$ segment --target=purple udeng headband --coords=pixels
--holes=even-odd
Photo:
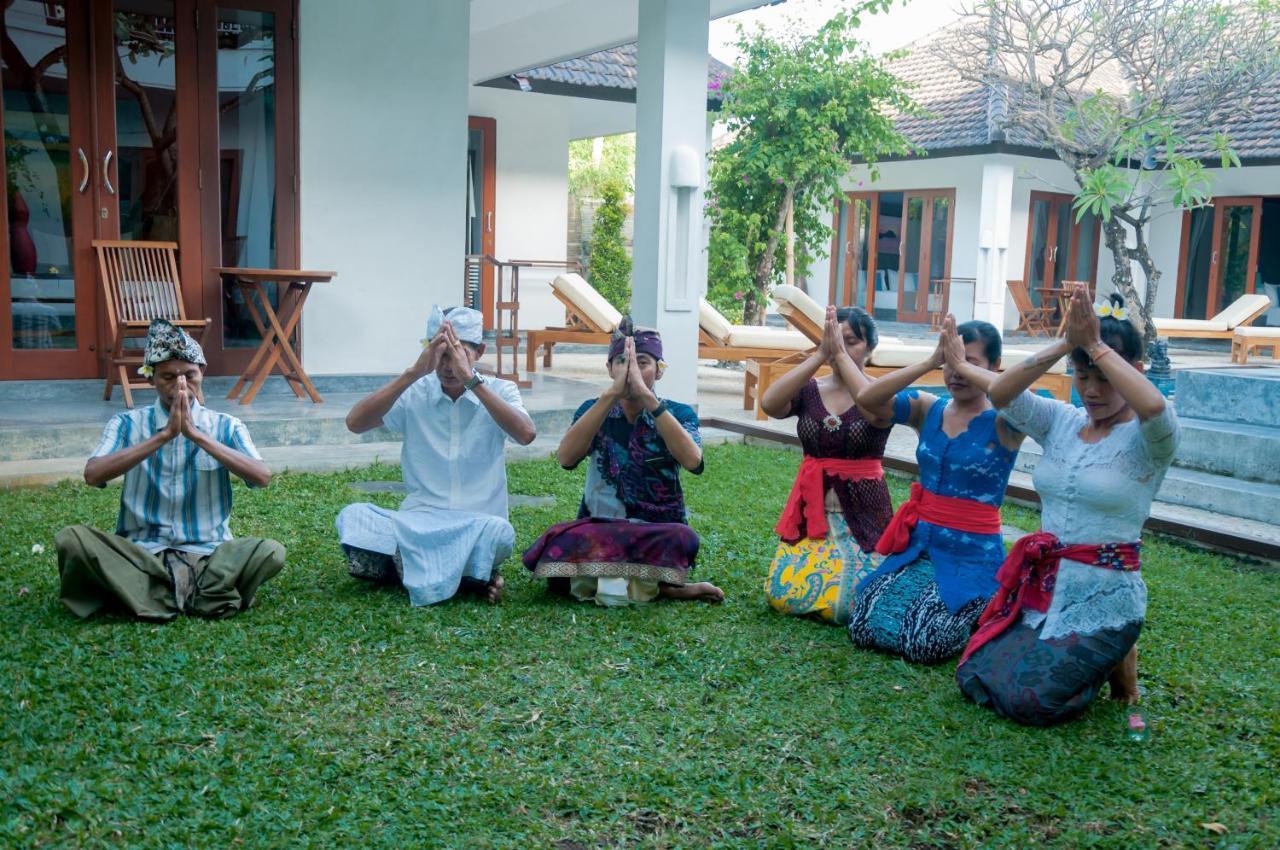
[[[661,336],[657,332],[652,330],[637,330],[632,337],[635,345],[636,354],[648,354],[656,361],[663,361]],[[611,361],[623,353],[627,336],[619,334],[611,342],[608,356]]]

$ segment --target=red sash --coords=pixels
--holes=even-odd
[[[1063,546],[1055,535],[1041,531],[1020,538],[1014,545],[996,575],[998,588],[979,619],[978,628],[970,640],[961,659],[961,664],[980,647],[997,636],[1015,622],[1024,608],[1045,613],[1051,601],[1060,560],[1065,559],[1101,568],[1125,571],[1138,571],[1140,567],[1140,543],[1116,543]]]
[[[999,507],[967,499],[939,495],[926,489],[918,482],[912,482],[909,499],[900,506],[876,545],[876,551],[883,555],[889,555],[906,550],[909,544],[911,532],[920,520],[955,530],[981,534],[998,534],[1002,530]]]
[[[884,478],[881,460],[876,458],[850,460],[834,458],[817,458],[806,455],[801,464],[785,507],[775,529],[781,539],[792,544],[803,538],[824,538],[828,530],[825,514],[825,496],[824,475],[848,481]]]

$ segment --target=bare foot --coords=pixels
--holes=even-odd
[[[660,591],[663,596],[673,599],[699,601],[715,604],[723,602],[725,598],[724,592],[719,588],[708,582],[698,582],[681,586],[669,585],[660,585]]]
[[[490,604],[497,604],[501,601],[505,582],[500,573],[495,572],[486,586],[485,597]]]
[[[458,594],[480,598],[491,604],[498,604],[501,600],[505,581],[498,571],[494,570],[489,581],[487,582],[468,577],[463,577],[459,586]]]
[[[1140,701],[1140,692],[1137,680],[1137,659],[1136,646],[1134,646],[1122,661],[1114,668],[1109,676],[1110,695],[1111,699],[1122,704],[1135,705]]]

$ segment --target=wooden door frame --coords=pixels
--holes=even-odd
[[[179,158],[176,179],[176,203],[178,211],[178,263],[185,310],[189,316],[202,317],[202,256],[200,238],[204,216],[201,204],[199,103],[196,98],[178,94],[198,92],[197,35],[195,26],[196,0],[172,0],[173,8],[175,51],[175,99],[177,111],[177,144]],[[92,108],[95,116],[95,167],[101,172],[106,152],[113,151],[109,177],[116,188],[120,186],[115,65],[116,50],[113,17],[117,0],[92,0],[93,78],[94,91]],[[107,193],[100,172],[94,182],[95,209],[107,211],[108,216],[94,215],[96,239],[121,239],[119,193]],[[107,369],[110,358],[106,349],[114,337],[115,329],[107,326],[105,305],[100,305],[101,369]]]
[[[0,323],[0,380],[15,379],[35,380],[96,377],[99,373],[99,284],[91,244],[95,214],[94,195],[88,188],[82,193],[74,190],[78,187],[77,176],[81,169],[75,150],[83,150],[90,164],[89,183],[98,183],[97,164],[93,155],[92,35],[91,16],[87,6],[76,6],[82,13],[74,16],[68,3],[65,24],[69,139],[69,165],[72,190],[71,207],[73,281],[76,327],[76,349],[17,349],[13,348],[12,285],[10,263],[6,256],[0,270],[0,314],[5,318]],[[8,196],[6,191],[0,218],[8,241]],[[0,174],[7,168],[4,159],[0,154]],[[3,128],[3,110],[0,110],[0,132]]]
[[[220,171],[223,155],[219,135],[219,109],[217,85],[217,12],[219,8],[275,13],[276,19],[274,82],[277,95],[275,102],[275,193],[276,263],[279,268],[300,267],[300,171],[298,117],[298,0],[190,0],[200,23],[196,35],[198,72],[200,167],[195,177],[200,187],[201,230],[198,242],[200,305],[198,315],[213,320],[205,342],[210,374],[240,374],[247,366],[257,346],[224,348],[223,281],[212,269],[222,265],[222,223]],[[293,341],[301,357],[301,322]],[[279,307],[282,311],[294,296],[290,295]]]
[[[835,306],[860,306],[870,312],[869,302],[873,296],[873,284],[876,267],[876,252],[869,250],[868,265],[868,290],[865,300],[869,304],[856,304],[856,287],[852,280],[859,258],[853,247],[853,240],[846,232],[846,248],[845,281],[846,303]],[[868,247],[873,242],[872,237],[878,225],[878,215],[877,192],[859,192],[851,191],[845,193],[845,201],[851,213],[846,223],[846,231],[854,225],[854,217],[852,213],[856,202],[860,200],[866,203],[869,215],[869,232]],[[832,263],[829,275],[829,288],[828,303],[835,304],[837,264]],[[838,207],[834,215],[834,230],[839,227],[839,212]],[[840,234],[836,233],[834,244],[838,244]]]
[[[1218,313],[1222,308],[1218,306],[1221,291],[1224,266],[1220,261],[1218,248],[1222,235],[1225,217],[1222,213],[1228,207],[1250,207],[1253,211],[1253,216],[1246,272],[1245,293],[1250,294],[1254,293],[1261,227],[1262,203],[1264,196],[1228,196],[1214,197],[1212,201],[1215,211],[1213,232],[1211,238],[1211,256],[1206,304],[1206,319]]]
[[[903,230],[899,253],[900,279],[898,321],[913,323],[923,323],[929,320],[928,300],[931,275],[933,211],[935,198],[945,196],[951,201],[951,213],[948,217],[948,229],[944,251],[944,276],[949,278],[955,203],[955,189],[924,189],[904,191],[903,212]],[[907,212],[909,200],[920,197],[923,201],[919,257],[917,257],[918,274],[915,310],[907,311],[904,304],[906,246],[909,223]]]
[[[496,119],[491,117],[468,116],[468,131],[479,131],[481,135],[480,157],[482,170],[481,200],[479,213],[481,218],[481,254],[495,256],[496,233]],[[484,329],[493,329],[495,320],[495,287],[494,268],[492,264],[481,262],[479,267],[481,279],[480,301]]]
[[[1046,226],[1046,249],[1051,247],[1055,250],[1045,262],[1044,285],[1052,285],[1059,262],[1057,241],[1059,214],[1059,204],[1066,200],[1074,210],[1074,196],[1067,193],[1031,189],[1027,207],[1027,228],[1023,278],[1034,304],[1040,305],[1039,295],[1031,284],[1030,269],[1032,261],[1031,249],[1033,240],[1034,205],[1037,200],[1045,200],[1048,204],[1049,217]],[[1101,222],[1095,217],[1088,279],[1095,289],[1097,284],[1097,269],[1101,237]],[[1082,224],[1069,212],[1071,216],[1069,237],[1070,242],[1069,251],[1079,245]],[[1071,256],[1070,252],[1065,260],[1069,271]]]

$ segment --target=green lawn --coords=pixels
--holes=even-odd
[[[789,452],[729,446],[709,450],[705,476],[687,479],[692,523],[704,539],[698,574],[726,588],[726,606],[666,603],[619,611],[549,599],[514,560],[507,566],[508,596],[500,607],[460,601],[415,611],[397,591],[371,589],[346,576],[332,522],[342,504],[361,498],[345,482],[399,476],[394,466],[333,475],[280,475],[267,491],[238,491],[236,532],[277,537],[289,547],[288,565],[245,616],[214,622],[185,619],[160,627],[110,618],[78,622],[58,603],[53,534],[69,521],[112,527],[119,490],[71,487],[0,493],[0,633],[5,637],[0,662],[0,846],[614,847],[766,846],[987,847],[1279,847],[1277,727],[1280,723],[1280,576],[1159,539],[1146,541],[1144,569],[1152,594],[1140,665],[1154,738],[1143,746],[1123,740],[1121,710],[1103,701],[1077,722],[1051,730],[1018,727],[966,702],[953,684],[953,663],[926,669],[853,648],[842,629],[772,614],[760,591],[775,540],[771,532],[799,457]],[[511,466],[511,492],[556,495],[556,507],[513,512],[521,548],[550,523],[573,516],[583,477],[544,461]],[[1031,528],[1034,513],[1008,509],[1005,521]]]

